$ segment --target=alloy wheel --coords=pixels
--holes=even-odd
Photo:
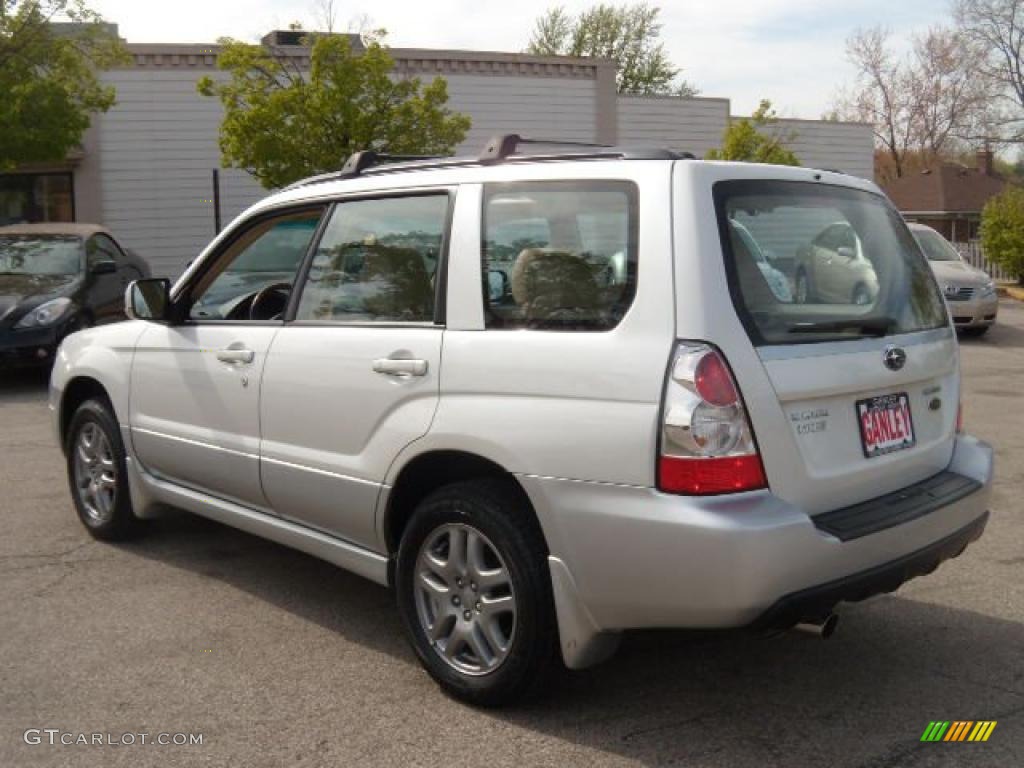
[[[114,454],[108,437],[99,425],[90,421],[82,426],[75,443],[75,459],[74,464],[75,486],[79,500],[89,519],[98,524],[107,522],[112,518],[115,506],[117,486],[117,467]]]
[[[471,526],[459,523],[449,523],[436,528],[424,541],[418,553],[413,586],[417,616],[421,627],[435,652],[449,665],[461,673],[474,676],[492,673],[505,661],[512,645],[516,628],[516,602],[510,574],[498,550],[484,534]]]

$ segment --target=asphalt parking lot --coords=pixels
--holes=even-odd
[[[146,537],[122,546],[91,541],[75,517],[66,487],[62,456],[51,439],[42,377],[0,372],[0,748],[0,766],[70,765],[81,766],[319,766],[323,765],[456,766],[550,765],[839,766],[1024,765],[1024,390],[1024,305],[1004,301],[999,324],[986,338],[962,342],[966,427],[997,447],[997,480],[989,531],[962,556],[892,595],[842,607],[839,630],[829,642],[792,634],[776,638],[658,631],[628,636],[617,658],[600,668],[560,679],[549,699],[503,713],[475,711],[445,698],[422,672],[405,643],[388,591],[302,554],[195,517],[174,514],[152,525]],[[26,745],[22,734],[30,727],[76,733],[198,733],[202,745]],[[997,720],[987,744],[919,743],[930,720]]]

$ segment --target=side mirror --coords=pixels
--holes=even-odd
[[[846,246],[842,246],[837,249],[837,254],[848,259],[852,259],[856,256],[855,251],[853,248]]]
[[[142,320],[158,322],[167,322],[169,318],[170,300],[170,281],[165,278],[149,278],[133,281],[127,288],[125,298],[125,313],[128,318],[135,320]]]
[[[89,271],[93,275],[103,275],[116,273],[117,269],[117,266],[115,262],[111,260],[103,260],[92,263]]]

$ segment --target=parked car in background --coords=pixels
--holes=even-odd
[[[933,228],[921,224],[910,223],[909,227],[928,260],[929,264],[939,283],[956,327],[964,334],[978,336],[985,334],[995,322],[998,314],[998,298],[994,280],[985,272],[967,263],[952,244]]]
[[[47,365],[52,361],[55,350],[63,338],[76,330],[124,319],[123,300],[125,289],[131,281],[150,276],[144,261],[119,246],[110,232],[97,224],[45,223],[0,227],[0,366]]]
[[[985,528],[992,477],[992,449],[961,430],[958,344],[936,282],[904,222],[873,183],[845,174],[794,167],[694,161],[669,151],[602,147],[526,155],[515,136],[494,137],[480,156],[383,163],[370,151],[351,157],[344,171],[297,183],[255,204],[222,233],[174,285],[159,279],[137,281],[127,294],[132,322],[75,333],[63,342],[51,378],[50,407],[78,517],[99,540],[126,537],[165,504],[190,511],[307,552],[393,588],[408,640],[425,669],[447,690],[467,701],[495,706],[528,693],[546,680],[558,656],[571,668],[585,668],[612,655],[624,630],[648,628],[802,628],[827,637],[835,626],[834,606],[887,591],[961,553]],[[796,303],[778,299],[749,245],[728,224],[746,216],[751,231],[812,233],[834,221],[856,230],[857,251],[832,258],[862,260],[871,301],[862,303],[851,279],[843,301]],[[272,240],[274,258],[252,257]]]
[[[866,258],[860,239],[850,222],[836,222],[825,228],[807,245],[798,251],[795,275],[795,293],[797,303],[823,302],[828,303],[866,305],[871,303],[879,290],[878,280],[872,261]]]

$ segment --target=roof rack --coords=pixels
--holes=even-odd
[[[511,159],[572,159],[595,158],[638,159],[694,159],[689,153],[680,154],[663,148],[634,148],[614,146],[605,144],[573,141],[525,138],[517,134],[498,134],[490,139],[477,159],[480,164],[495,164]],[[531,154],[521,154],[517,151],[521,145],[529,145],[559,148],[565,148],[560,151]]]
[[[357,176],[368,168],[386,163],[438,160],[446,159],[438,155],[400,155],[381,153],[371,150],[365,150],[354,153],[347,159],[339,173],[340,177]]]
[[[525,138],[517,134],[499,134],[492,137],[478,156],[459,157],[420,155],[395,155],[366,150],[353,153],[345,162],[341,170],[309,177],[284,188],[289,190],[313,184],[362,176],[366,172],[386,172],[402,170],[423,170],[458,166],[491,165],[509,161],[588,159],[622,159],[626,160],[655,159],[696,159],[690,152],[679,153],[661,148],[632,148],[582,142]],[[529,154],[522,154],[517,151],[524,145],[551,147],[554,151]]]

